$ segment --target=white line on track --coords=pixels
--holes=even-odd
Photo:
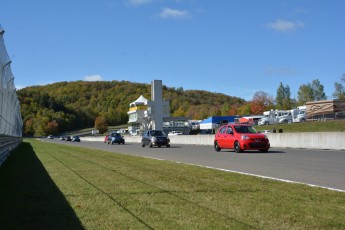
[[[258,177],[260,178],[267,179],[284,182],[287,183],[291,183],[305,185],[312,187],[322,188],[325,189],[333,191],[341,192],[345,192],[345,190],[339,189],[323,186],[306,183],[300,182],[284,179],[279,178],[271,177],[255,174],[231,170],[219,168],[209,166],[194,164],[182,162],[175,161],[164,159],[152,157],[142,156],[141,155],[129,154],[130,155],[142,157],[150,159],[165,161],[176,162],[176,163],[190,165],[195,166],[212,169],[217,170],[234,173],[245,175]]]
[[[256,174],[254,174],[243,172],[231,170],[219,168],[207,166],[195,164],[173,161],[174,162],[181,164],[192,165],[190,166],[195,166],[212,169],[217,170],[234,173],[251,176],[278,181],[289,183],[299,184],[304,185],[308,185],[306,186],[321,188],[333,191],[341,192],[345,192],[345,190],[322,186],[306,183],[289,180],[272,177],[265,176]],[[146,157],[144,156],[145,159],[146,158],[157,160],[166,161],[170,161],[171,163],[171,160],[162,159],[158,158],[150,157]],[[136,155],[134,156],[138,156],[140,155]],[[135,154],[130,154],[133,155]],[[142,156],[139,157],[144,157]]]

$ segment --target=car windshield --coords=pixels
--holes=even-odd
[[[234,130],[235,129],[237,133],[257,133],[257,131],[251,126],[234,126]]]
[[[155,130],[154,131],[150,131],[151,136],[165,136],[165,133],[163,131]]]
[[[110,135],[113,137],[118,137],[122,136],[118,133],[114,133]]]

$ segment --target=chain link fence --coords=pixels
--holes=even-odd
[[[8,55],[3,38],[4,30],[0,24],[0,91],[0,155],[0,165],[5,161],[11,151],[15,148],[21,143],[22,139],[22,131],[23,123],[20,110],[20,102],[19,102],[14,83],[14,77],[11,70],[11,61]]]

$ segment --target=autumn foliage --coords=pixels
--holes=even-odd
[[[101,116],[98,116],[95,121],[95,126],[94,126],[96,130],[98,130],[100,134],[104,134],[108,129],[108,125],[105,118]]]
[[[148,84],[134,83],[125,81],[91,82],[77,81],[75,82],[62,82],[41,86],[26,87],[17,91],[18,96],[21,103],[21,111],[24,123],[23,131],[24,135],[31,136],[39,136],[51,134],[56,134],[70,130],[93,127],[95,126],[95,121],[97,117],[102,117],[109,126],[125,124],[128,122],[128,114],[129,104],[134,101],[141,95],[148,99],[151,99],[151,86]],[[186,116],[192,119],[204,119],[210,116],[221,115],[232,115],[242,111],[249,112],[247,108],[247,102],[243,99],[218,93],[213,93],[200,90],[185,90],[178,88],[163,86],[163,98],[170,101],[170,111],[172,116]],[[243,105],[245,109],[240,109]]]

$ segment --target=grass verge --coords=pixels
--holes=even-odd
[[[311,121],[299,123],[283,124],[266,125],[260,126],[256,126],[255,129],[259,131],[266,130],[273,130],[274,127],[277,131],[277,133],[280,128],[285,132],[344,132],[345,130],[345,119],[340,120],[318,121]]]
[[[345,229],[345,193],[338,192],[296,184],[291,184],[193,166],[112,153],[91,149],[47,143],[32,139],[25,139],[22,145],[14,152],[0,169],[0,214],[1,228],[6,229],[149,229]]]

